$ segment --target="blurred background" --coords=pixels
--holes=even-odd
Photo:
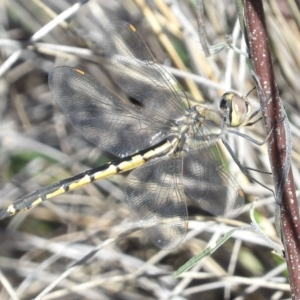
[[[203,211],[193,203],[189,204],[190,230],[184,243],[172,252],[161,251],[151,244],[142,230],[117,238],[121,233],[139,225],[132,216],[126,203],[123,190],[127,174],[120,174],[47,201],[29,211],[0,222],[0,299],[34,299],[45,287],[50,289],[42,299],[286,299],[290,296],[284,259],[271,253],[272,247],[258,234],[248,231],[239,231],[217,251],[178,279],[172,279],[173,272],[189,259],[200,252],[232,228],[249,224],[249,209],[252,202],[257,199],[256,218],[265,234],[279,244],[274,225],[274,199],[271,193],[242,174],[221,144],[220,149],[231,172],[245,192],[247,202],[242,214],[235,220],[216,218]],[[57,65],[66,65],[80,68],[122,97],[127,98],[112,80],[106,68],[103,53],[103,38],[106,26],[110,20],[123,20],[133,24],[141,34],[158,63],[162,64],[178,81],[192,102],[213,105],[225,91],[235,91],[244,96],[256,85],[250,75],[250,61],[228,48],[212,57],[205,57],[199,40],[195,0],[109,0],[91,0],[77,9],[74,5],[77,1],[1,0],[0,5],[0,188],[0,207],[5,208],[18,198],[39,188],[103,164],[116,158],[85,140],[70,124],[51,96],[47,82],[48,73]],[[267,0],[264,4],[277,83],[291,126],[293,140],[292,163],[296,185],[299,189],[299,154],[300,62],[298,52],[300,48],[300,15],[294,0],[283,1]],[[247,52],[239,26],[235,0],[221,1],[204,1],[204,11],[207,36],[210,46],[226,42],[225,35],[232,35],[234,45]],[[242,164],[264,171],[270,170],[266,146],[258,146],[244,139],[230,134],[227,139]],[[34,34],[61,13],[73,6],[75,13],[48,33],[43,33],[38,37]],[[261,141],[266,137],[260,122],[248,128],[240,128],[241,132]],[[255,172],[252,176],[272,189],[272,176]],[[94,250],[93,256],[72,270],[68,268],[89,253]],[[256,90],[248,98],[254,110],[259,108]],[[50,285],[62,274],[66,277],[52,289]]]

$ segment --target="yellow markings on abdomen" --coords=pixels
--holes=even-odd
[[[92,181],[90,176],[89,175],[85,175],[84,177],[77,181],[69,184],[66,188],[68,191],[76,189],[91,182]]]
[[[125,161],[119,164],[118,166],[119,172],[122,172],[130,170],[135,168],[145,163],[145,160],[142,155],[136,155],[135,157],[134,155],[130,161]]]
[[[49,199],[53,197],[57,196],[66,192],[65,188],[62,186],[61,187],[54,191],[55,192],[49,193],[44,197],[47,199]]]
[[[117,166],[116,166],[112,164],[106,169],[101,171],[96,172],[93,174],[94,180],[98,180],[106,178],[112,175],[114,175],[118,173]]]
[[[8,213],[11,215],[13,215],[17,212],[14,206],[14,204],[11,205],[10,204],[6,211]]]
[[[151,158],[169,154],[170,153],[175,149],[179,141],[177,138],[172,139],[174,140],[168,141],[162,145],[154,149],[150,150],[143,155],[144,159],[146,160],[151,159]]]
[[[43,199],[39,197],[40,198],[38,198],[34,201],[32,202],[30,208],[36,206],[42,202],[43,200]],[[27,209],[29,208],[25,208],[23,209]]]

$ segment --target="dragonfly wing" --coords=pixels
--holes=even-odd
[[[139,221],[145,232],[151,241],[159,247],[165,250],[171,250],[176,248],[183,240],[186,234],[187,228],[187,211],[185,197],[182,182],[182,157],[165,157],[147,162],[146,164],[132,171],[127,178],[125,192],[129,207],[134,215]]]
[[[165,137],[169,130],[165,120],[157,117],[149,116],[144,109],[130,103],[123,101],[99,84],[95,79],[81,71],[68,67],[58,67],[53,69],[49,76],[49,85],[52,95],[69,119],[73,126],[91,142],[117,156],[129,155],[138,151],[152,146]]]
[[[167,119],[171,120],[179,118],[183,116],[189,107],[188,101],[184,93],[177,82],[163,67],[156,63],[147,46],[140,35],[133,26],[126,22],[122,21],[115,21],[108,24],[104,39],[104,47],[110,73],[118,85],[128,94],[140,102],[147,108],[153,110],[159,115],[163,116]]]
[[[183,179],[185,192],[194,200],[198,202],[201,207],[212,214],[220,216],[233,217],[239,214],[244,204],[244,195],[242,190],[236,181],[228,171],[226,171],[224,166],[218,158],[218,149],[216,145],[212,145],[207,148],[203,147],[190,151],[184,156]]]

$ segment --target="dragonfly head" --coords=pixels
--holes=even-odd
[[[249,116],[251,112],[251,108],[248,101],[246,97],[242,97],[237,94],[233,92],[228,92],[224,94],[223,95],[218,102],[218,108],[223,117],[226,124],[231,127],[238,127],[242,125],[247,123],[248,119]]]

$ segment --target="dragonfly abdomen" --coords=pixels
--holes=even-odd
[[[77,175],[60,181],[53,184],[37,190],[18,199],[5,210],[0,211],[0,220],[13,215],[20,211],[25,211],[41,203],[41,202],[57,196],[66,192],[74,190],[94,181],[104,179],[116,174],[134,169],[135,168],[142,165],[147,161],[154,158],[164,156],[174,152],[179,138],[171,136],[170,137],[162,141],[150,149],[143,150],[129,156],[115,160],[96,168],[87,171]]]

